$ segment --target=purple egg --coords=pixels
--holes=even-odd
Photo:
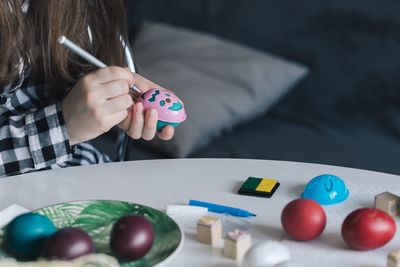
[[[117,257],[118,259],[126,261],[136,260],[143,257],[151,249],[154,239],[154,231],[152,225],[144,216],[138,215],[128,215],[119,219],[114,225],[111,232],[110,241],[110,245],[111,249]]]
[[[68,260],[76,258],[84,255],[93,253],[95,249],[94,243],[91,238],[86,232],[79,228],[68,227],[70,228],[64,228],[58,231],[54,234],[46,241],[43,252],[43,256],[48,259],[53,259]]]

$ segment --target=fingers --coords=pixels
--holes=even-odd
[[[144,126],[143,106],[141,102],[137,103],[133,106],[132,120],[128,131],[128,135],[132,138],[136,140],[140,139],[142,136],[142,134]]]
[[[121,95],[117,97],[107,100],[103,106],[105,114],[110,114],[122,111],[123,110],[125,110],[131,107],[133,103],[133,101],[131,97],[129,95],[125,94],[126,95]]]
[[[134,74],[125,68],[117,67],[114,66],[101,69],[100,69],[88,74],[84,77],[82,81],[85,88],[96,90],[95,94],[102,98],[102,100],[115,97],[124,94],[128,94],[130,86],[135,85],[140,91],[142,93],[154,88],[163,88],[138,74]]]
[[[113,66],[110,67],[102,68],[95,71],[89,74],[88,75],[90,79],[93,79],[99,84],[107,83],[118,80],[124,80],[130,85],[134,84],[135,83],[135,79],[132,73],[126,69],[121,67]]]
[[[172,138],[174,135],[174,127],[169,125],[168,125],[164,127],[163,127],[161,131],[162,132],[157,132],[157,136],[161,139],[165,141],[172,139]]]
[[[135,104],[132,108],[132,113],[131,117],[130,126],[128,127],[127,133],[130,137],[136,140],[143,138],[143,139],[148,141],[153,139],[157,135],[161,139],[166,141],[171,139],[174,135],[174,127],[170,125],[165,126],[160,132],[157,132],[158,112],[154,109],[149,109],[143,115],[143,106],[140,102]],[[127,129],[127,128],[123,128],[127,125],[125,122],[119,126],[123,129]]]
[[[103,133],[107,132],[114,126],[120,123],[127,117],[128,113],[128,112],[125,108],[125,110],[118,112],[112,114],[105,117],[101,120],[98,123],[98,129]]]
[[[110,128],[122,122],[128,115],[128,111],[126,109],[119,112],[114,113],[108,116],[109,121],[111,122],[111,126]]]
[[[124,80],[117,80],[115,81],[114,81],[102,84],[98,89],[100,89],[98,93],[100,98],[101,97],[104,101],[105,100],[119,96],[123,95],[127,95],[129,92],[129,84]]]
[[[148,141],[153,139],[155,137],[157,129],[158,114],[156,110],[154,109],[150,109],[146,111],[145,118],[145,122],[143,130],[142,137],[143,139]]]
[[[118,124],[119,127],[125,131],[128,132],[129,129],[131,124],[132,119],[133,107],[132,105],[128,110],[128,114],[127,116],[123,121]]]
[[[136,73],[134,75],[135,82],[135,86],[143,93],[151,89],[156,88],[162,88],[162,87],[151,81]]]
[[[135,84],[138,89],[143,93],[154,88],[163,88],[158,85],[137,74],[132,75],[129,70],[117,67],[108,67],[89,74],[85,77],[89,84],[98,83],[96,94],[96,98],[101,98],[104,104],[101,113],[111,118],[115,125],[117,124],[126,131],[129,136],[134,139],[139,139],[150,140],[154,138],[156,134],[163,140],[168,140],[172,138],[174,134],[174,128],[171,126],[164,127],[161,132],[157,132],[158,112],[154,109],[150,109],[145,112],[143,110],[143,104],[139,102],[132,106],[133,102],[128,93],[130,85]]]
[[[133,108],[132,121],[130,127],[128,131],[128,135],[132,138],[136,140],[142,138],[148,141],[154,138],[156,134],[157,128],[158,114],[155,109],[148,109],[144,115],[143,107],[142,103],[138,102],[140,103],[135,104]]]

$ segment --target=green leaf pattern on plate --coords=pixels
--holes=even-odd
[[[101,253],[112,254],[108,244],[110,232],[115,221],[124,215],[133,214],[139,214],[145,216],[153,225],[155,235],[155,239],[152,248],[144,258],[136,261],[120,263],[124,267],[153,266],[163,261],[177,249],[182,239],[181,231],[175,222],[169,217],[160,211],[141,205],[127,202],[103,200],[94,200],[92,201],[82,201],[58,204],[36,210],[36,212],[46,216],[52,220],[57,228],[70,227],[80,227],[90,234],[96,246],[96,252]],[[0,249],[0,259],[2,255],[2,251]]]

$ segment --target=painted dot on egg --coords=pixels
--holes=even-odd
[[[166,100],[167,103],[170,103],[171,101],[168,97]]]
[[[163,100],[160,101],[160,106],[164,106],[165,105],[165,101]],[[168,101],[167,100],[167,102],[168,102]]]

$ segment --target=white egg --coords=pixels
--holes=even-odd
[[[281,243],[277,241],[264,241],[255,245],[248,250],[245,255],[242,264],[243,267],[272,267],[277,264],[281,263],[285,261],[289,261],[291,257],[288,248]]]
[[[303,266],[295,262],[291,261],[287,261],[280,263],[274,266],[275,267],[303,267]]]

